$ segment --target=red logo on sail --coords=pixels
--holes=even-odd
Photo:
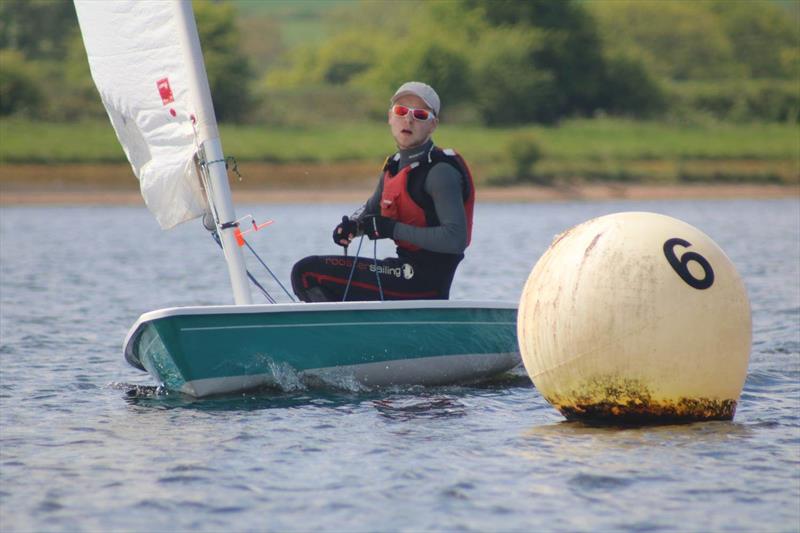
[[[168,78],[164,78],[157,81],[157,87],[164,106],[170,103],[174,102],[174,98],[173,93],[170,86]]]

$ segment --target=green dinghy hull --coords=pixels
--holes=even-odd
[[[508,371],[520,363],[516,332],[516,304],[491,302],[415,301],[411,302],[370,302],[191,307],[163,309],[143,314],[129,331],[124,348],[125,358],[131,365],[148,372],[166,388],[196,397],[238,392],[260,387],[285,384],[287,380],[318,378],[327,383],[356,383],[369,387],[397,385],[439,385],[474,382]]]

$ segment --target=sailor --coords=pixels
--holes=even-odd
[[[374,193],[356,213],[342,219],[332,232],[335,244],[345,247],[362,234],[372,240],[389,238],[395,240],[397,256],[381,259],[335,255],[306,257],[295,264],[291,276],[293,289],[298,298],[307,302],[355,300],[447,299],[456,269],[471,238],[475,194],[472,176],[464,160],[454,150],[437,148],[431,137],[439,122],[440,100],[434,89],[425,83],[413,81],[402,85],[391,98],[388,123],[398,151],[386,159]]]

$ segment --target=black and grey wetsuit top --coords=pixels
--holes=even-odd
[[[467,245],[467,223],[463,197],[463,178],[458,170],[452,165],[440,162],[433,165],[429,170],[423,189],[432,199],[440,225],[435,227],[418,227],[398,222],[395,226],[393,238],[411,243],[427,251],[448,254],[462,255]],[[398,161],[398,171],[415,162],[427,162],[430,152],[435,144],[430,140],[422,146],[400,151],[394,156]],[[358,216],[380,214],[380,203],[383,190],[383,174],[380,175],[376,189],[373,194],[367,201]]]

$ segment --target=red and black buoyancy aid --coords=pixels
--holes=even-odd
[[[420,227],[432,227],[440,225],[432,198],[425,190],[425,183],[430,169],[437,163],[446,163],[455,167],[462,176],[462,195],[466,217],[467,229],[467,247],[471,240],[475,196],[474,183],[470,170],[461,156],[451,149],[441,149],[434,147],[429,153],[427,158],[408,165],[398,172],[398,157],[389,158],[384,166],[383,185],[381,200],[381,215],[405,224]],[[420,247],[405,241],[396,240],[396,244],[400,247],[412,251],[420,250]]]

